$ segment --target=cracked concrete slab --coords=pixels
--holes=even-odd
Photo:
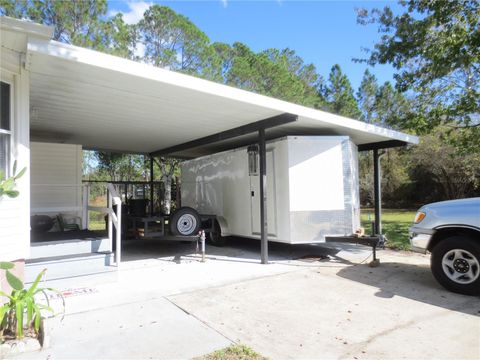
[[[205,324],[192,317],[164,298],[133,302],[69,315],[61,322],[56,322],[52,328],[51,339],[51,346],[43,351],[24,354],[17,359],[130,359],[188,359],[202,355],[230,345],[229,340]]]
[[[168,297],[176,304],[233,340],[250,346],[263,355],[275,359],[480,359],[480,302],[478,297],[469,297],[447,292],[437,284],[430,273],[427,256],[386,251],[381,253],[382,263],[380,267],[372,269],[366,265],[346,265],[319,264],[302,268],[298,263],[298,271]]]

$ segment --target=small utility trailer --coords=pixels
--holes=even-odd
[[[327,237],[346,237],[354,234],[360,227],[359,185],[357,147],[348,136],[287,136],[266,143],[268,240],[282,243],[299,244],[325,242]],[[183,162],[181,166],[181,176],[182,180],[181,199],[182,205],[194,209],[200,214],[214,214],[215,218],[214,230],[207,235],[214,244],[222,241],[221,236],[231,235],[256,239],[260,239],[260,192],[258,148],[254,145],[218,153]]]
[[[138,239],[164,240],[167,241],[196,242],[197,246],[197,253],[200,249],[202,256],[202,261],[205,261],[205,241],[206,239],[205,230],[200,227],[202,223],[207,224],[212,223],[212,217],[207,215],[199,219],[195,218],[195,212],[192,216],[188,210],[187,213],[181,209],[170,216],[165,215],[127,216],[126,233],[128,237]]]
[[[372,246],[375,261],[375,249],[382,244],[382,236],[364,236],[360,230],[360,215],[359,184],[357,147],[348,136],[286,136],[266,143],[266,177],[268,241],[292,244],[307,244],[327,242],[347,242]],[[260,218],[260,195],[259,150],[257,145],[251,145],[181,162],[181,207],[170,216],[128,216],[128,229],[134,229],[134,237],[178,241],[198,241],[200,228],[213,245],[223,245],[226,236],[233,236],[261,239]]]
[[[150,239],[158,239],[176,241],[195,241],[202,231],[207,232],[214,231],[207,224],[213,224],[214,216],[208,215],[196,216],[194,209],[182,208],[170,215],[127,216],[127,234],[131,237],[139,239],[143,238]]]

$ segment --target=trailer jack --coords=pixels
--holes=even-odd
[[[197,241],[196,251],[198,254],[199,248],[200,246],[201,250],[201,254],[202,258],[201,262],[205,262],[206,261],[205,254],[205,245],[206,237],[205,232],[204,230],[200,230],[198,234]]]

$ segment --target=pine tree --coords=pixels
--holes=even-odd
[[[378,89],[374,106],[376,114],[375,117],[375,122],[381,125],[401,129],[405,128],[403,121],[404,118],[409,109],[409,103],[402,93],[401,93],[392,86],[390,82],[386,82]]]
[[[358,107],[357,99],[355,99],[353,89],[347,76],[342,72],[341,67],[336,63],[332,68],[329,76],[329,80],[326,86],[320,89],[320,92],[326,100],[328,109],[334,113],[356,119],[361,118],[361,113]]]
[[[363,78],[357,93],[357,97],[358,103],[361,113],[361,120],[362,120],[368,123],[375,123],[376,121],[375,111],[377,96],[378,86],[376,78],[367,68],[364,73]]]

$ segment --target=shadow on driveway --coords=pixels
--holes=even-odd
[[[123,261],[131,261],[151,259],[162,261],[174,262],[180,264],[182,259],[188,259],[197,251],[195,242],[185,243],[173,241],[153,240],[129,240],[122,243]],[[339,247],[332,244],[306,244],[294,245],[281,243],[269,242],[269,262],[277,262],[295,260],[304,257],[319,258],[329,256],[331,259],[344,264],[352,264],[352,263],[337,256],[341,250],[345,250],[353,254],[368,253],[369,248],[367,247],[344,244]],[[260,241],[252,239],[234,237],[230,237],[224,247],[217,247],[206,244],[206,255],[209,260],[256,263],[260,263]]]
[[[337,272],[338,276],[367,285],[378,288],[375,296],[383,298],[391,298],[395,296],[400,296],[432,305],[455,311],[461,312],[466,314],[480,316],[480,302],[478,296],[466,296],[450,292],[444,289],[437,283],[432,274],[428,265],[418,265],[405,263],[391,262],[381,263],[379,268],[371,268],[367,266],[353,266],[345,267]]]
[[[428,265],[413,264],[406,262],[388,261],[388,253],[380,254],[382,261],[380,267],[371,268],[366,265],[370,251],[368,247],[349,244],[316,244],[294,245],[269,242],[269,262],[286,265],[302,266],[302,262],[296,261],[304,257],[319,258],[312,261],[311,265],[316,266],[325,263],[326,267],[336,267],[335,262],[341,269],[335,272],[337,276],[377,288],[374,296],[382,298],[403,297],[451,310],[480,317],[480,304],[479,297],[464,296],[446,291],[435,281]],[[194,257],[196,250],[196,243],[184,243],[172,241],[152,240],[136,240],[123,242],[123,262],[142,260],[152,260],[167,263],[181,264],[186,261],[198,261],[200,256]],[[207,261],[234,262],[260,264],[260,244],[259,240],[230,237],[225,247],[206,246]],[[322,256],[329,256],[323,260]],[[307,267],[311,264],[304,263]]]

